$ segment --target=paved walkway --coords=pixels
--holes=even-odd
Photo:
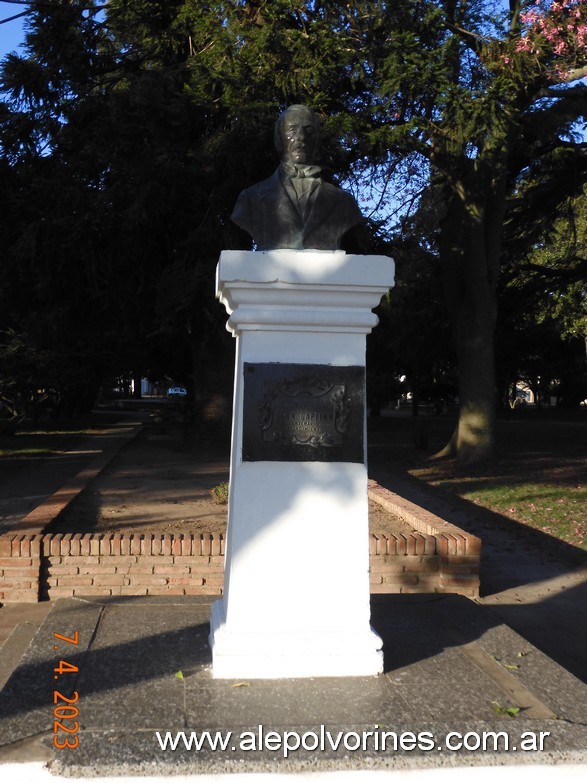
[[[77,777],[119,775],[166,775],[256,771],[295,772],[362,769],[364,774],[489,765],[515,766],[516,780],[528,766],[555,764],[570,779],[586,772],[587,757],[587,687],[576,676],[585,673],[584,570],[564,548],[549,554],[540,537],[534,539],[472,512],[460,503],[449,502],[414,479],[374,468],[376,480],[483,537],[485,597],[478,604],[460,596],[377,596],[373,600],[371,621],[384,640],[385,673],[382,677],[239,682],[212,679],[207,635],[211,601],[203,598],[157,598],[67,599],[39,607],[5,607],[0,610],[0,631],[6,611],[21,622],[0,650],[0,682],[7,680],[0,694],[0,761],[13,778],[27,761],[36,765],[22,780],[40,780],[46,762],[53,773]],[[219,732],[227,750],[188,750],[181,739],[175,751],[161,747],[167,732]],[[58,751],[54,746],[54,690],[71,699],[77,692],[76,709],[59,715],[72,734],[57,726],[58,742],[79,735],[79,748]],[[469,747],[491,732],[502,732],[498,751],[455,747],[461,734]],[[56,650],[56,633],[73,638],[77,630],[80,643]],[[260,732],[278,731],[269,747],[259,750]],[[53,674],[61,659],[73,664],[78,670]],[[532,735],[540,745],[542,731],[543,750],[528,750]],[[296,745],[296,736],[302,746],[285,754],[284,744]],[[523,637],[509,626],[524,630]],[[319,749],[311,750],[315,736]]]

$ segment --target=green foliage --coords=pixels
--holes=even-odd
[[[498,715],[513,718],[517,717],[520,712],[523,711],[521,707],[514,706],[504,707],[496,701],[492,701],[491,704],[493,709]]]
[[[586,66],[584,50],[570,47],[557,56],[552,46],[532,56],[520,46],[521,35],[532,35],[531,24],[520,25],[519,2],[505,15],[490,1],[418,0],[332,4],[253,0],[112,0],[107,4],[75,2],[31,5],[25,54],[6,58],[0,76],[5,99],[0,108],[0,235],[5,273],[0,286],[1,349],[7,358],[3,388],[59,387],[64,390],[96,387],[102,377],[123,374],[171,375],[205,393],[227,354],[223,315],[213,298],[213,274],[220,250],[241,242],[228,218],[239,190],[271,173],[277,160],[271,142],[277,112],[292,102],[310,103],[324,119],[324,159],[359,196],[371,218],[363,252],[387,252],[390,238],[398,264],[398,285],[381,317],[386,327],[371,347],[384,375],[409,374],[413,379],[446,376],[453,359],[445,349],[446,319],[436,293],[442,276],[456,337],[462,380],[476,375],[490,391],[492,376],[472,370],[464,357],[475,342],[487,345],[483,361],[490,364],[497,290],[513,292],[513,281],[532,251],[534,270],[573,264],[535,254],[536,215],[563,217],[562,205],[577,198],[586,177],[582,144],[572,137],[573,124],[584,115],[584,92],[554,77]],[[578,276],[544,308],[544,318],[561,324],[565,334],[580,333],[584,301]],[[491,397],[462,382],[461,400],[491,407]],[[520,290],[527,280],[546,291],[553,276],[537,271],[520,275]],[[397,214],[409,205],[421,207],[417,220],[398,223]],[[501,253],[504,219],[508,254]]]
[[[210,490],[214,502],[220,505],[224,505],[228,504],[229,486],[228,482],[222,482]]]

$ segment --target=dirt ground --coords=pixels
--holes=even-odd
[[[210,491],[222,482],[228,481],[228,455],[219,449],[211,450],[207,446],[202,454],[193,449],[185,450],[176,436],[158,433],[148,428],[137,439],[123,449],[103,473],[85,489],[57,523],[51,527],[51,532],[112,533],[171,533],[175,534],[224,533],[226,526],[227,506],[216,504]],[[370,500],[369,509],[370,528],[375,531],[408,532],[414,530],[408,524],[388,513],[377,504]]]

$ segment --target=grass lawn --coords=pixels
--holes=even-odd
[[[12,460],[17,459],[34,459],[51,457],[76,448],[93,436],[104,434],[108,429],[99,425],[93,426],[80,426],[79,420],[64,420],[53,426],[46,423],[36,427],[29,424],[22,424],[15,433],[0,436],[0,459]]]
[[[498,420],[497,433],[497,457],[491,464],[461,465],[451,460],[435,461],[429,459],[449,438],[456,421],[447,417],[422,418],[415,426],[429,428],[429,448],[418,450],[412,445],[414,421],[409,418],[382,419],[380,423],[372,422],[370,440],[375,458],[379,459],[384,454],[392,462],[416,477],[456,495],[576,546],[587,550],[587,410],[581,410],[565,419],[554,418],[558,412],[526,410]]]

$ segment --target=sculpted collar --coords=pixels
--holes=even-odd
[[[282,161],[281,165],[281,169],[284,174],[291,179],[300,178],[302,179],[307,178],[319,178],[322,170],[321,166],[312,165],[297,165],[287,161]]]

